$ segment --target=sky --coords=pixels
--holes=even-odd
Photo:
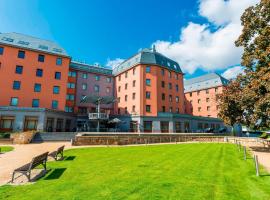
[[[0,0],[0,32],[16,32],[54,41],[64,48],[73,59],[91,64],[98,63],[103,66],[113,67],[135,54],[141,49],[156,46],[157,51],[178,62],[185,74],[186,79],[212,72],[217,72],[230,79],[243,72],[243,68],[240,64],[243,49],[235,47],[234,42],[241,33],[242,28],[240,18],[246,8],[257,3],[258,0],[163,0],[71,0]]]

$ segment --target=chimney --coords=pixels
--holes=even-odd
[[[155,52],[156,52],[156,48],[154,44],[152,47],[152,51]]]

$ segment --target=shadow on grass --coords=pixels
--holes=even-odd
[[[63,161],[71,161],[75,159],[77,157],[75,156],[66,156],[68,157],[64,157]]]
[[[46,180],[50,180],[59,179],[65,171],[67,169],[65,168],[56,168],[58,169],[53,169],[51,173],[45,178],[43,179]]]

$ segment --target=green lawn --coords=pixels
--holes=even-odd
[[[0,152],[1,153],[3,153],[8,152],[13,150],[15,148],[8,146],[0,146],[1,151]]]
[[[173,199],[188,199],[186,200],[196,199],[200,200],[205,199],[243,200],[246,199],[255,200],[259,199],[270,200],[270,176],[264,172],[262,177],[256,177],[253,161],[250,157],[247,161],[244,161],[236,146],[231,144],[207,144],[187,144],[131,147],[93,148],[88,148],[65,151],[66,160],[56,162],[50,162],[48,165],[51,170],[46,176],[34,184],[19,186],[4,186],[0,187],[0,199],[21,199],[36,199],[40,200],[51,199],[87,199],[91,200],[102,199]]]

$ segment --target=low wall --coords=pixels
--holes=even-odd
[[[94,134],[88,134],[86,135],[82,134],[78,134],[75,138],[72,143],[72,145],[78,146],[83,145],[121,145],[142,144],[165,143],[191,142],[197,141],[200,142],[224,142],[224,136],[220,136],[209,134],[98,134],[100,135]]]
[[[0,138],[0,144],[13,144],[13,139],[11,138]]]

